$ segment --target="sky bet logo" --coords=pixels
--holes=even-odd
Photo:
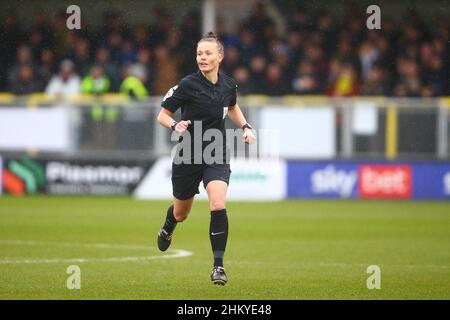
[[[311,175],[311,179],[312,191],[317,194],[331,194],[329,193],[338,194],[342,198],[347,198],[351,197],[352,193],[357,181],[357,172],[353,170],[340,170],[336,169],[334,165],[328,165],[323,169],[315,170]]]
[[[369,198],[378,199],[382,198],[391,199],[407,199],[411,197],[412,191],[412,171],[411,166],[403,165],[362,165],[359,170],[360,179],[359,180],[359,193],[362,198]]]

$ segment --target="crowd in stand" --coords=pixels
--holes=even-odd
[[[397,21],[383,17],[381,30],[367,30],[365,10],[354,11],[349,9],[345,17],[338,19],[326,11],[309,11],[300,7],[286,18],[286,31],[280,35],[277,31],[276,21],[267,14],[264,5],[258,4],[245,20],[240,22],[234,34],[228,34],[219,28],[218,32],[225,45],[225,58],[220,68],[238,81],[240,94],[264,94],[276,96],[291,94],[325,94],[331,96],[376,95],[423,97],[449,95],[449,20],[445,13],[437,13],[432,23],[426,23],[415,11],[409,10]],[[163,95],[184,76],[196,70],[195,57],[195,46],[200,36],[200,16],[195,11],[187,15],[178,26],[173,18],[162,9],[156,9],[150,25],[129,25],[120,13],[106,12],[99,28],[85,28],[69,31],[66,26],[67,14],[63,11],[50,17],[45,11],[36,11],[33,26],[24,30],[15,14],[7,13],[2,17],[0,25],[0,90],[20,95],[41,92],[52,94],[126,92],[138,98],[154,95]]]

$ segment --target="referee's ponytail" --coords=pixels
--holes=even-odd
[[[214,42],[217,44],[218,48],[218,52],[223,55],[224,53],[224,47],[222,43],[219,39],[217,35],[213,32],[209,32],[201,38],[198,43],[206,41],[207,42]]]

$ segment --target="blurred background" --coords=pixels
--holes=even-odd
[[[196,71],[195,55],[197,42],[203,33],[214,30],[225,44],[225,58],[220,69],[237,80],[239,88],[239,103],[253,127],[267,131],[259,133],[258,158],[261,163],[276,156],[276,165],[257,167],[237,158],[230,199],[257,200],[296,198],[450,199],[449,64],[449,1],[379,1],[381,29],[369,30],[365,22],[372,14],[366,11],[371,1],[237,1],[194,0],[172,1],[77,1],[81,14],[81,30],[69,30],[66,23],[71,14],[66,12],[70,1],[42,1],[13,1],[2,4],[0,31],[0,169],[3,193],[18,195],[41,193],[118,195],[131,194],[141,198],[170,198],[170,132],[155,122],[162,96],[184,76]]]

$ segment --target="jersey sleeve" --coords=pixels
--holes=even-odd
[[[238,86],[235,82],[234,85],[235,87],[232,89],[233,91],[232,95],[230,100],[229,107],[232,107],[236,105],[237,101],[237,92]]]
[[[172,112],[172,113],[176,112],[179,108],[187,102],[189,98],[188,93],[185,82],[181,81],[179,84],[173,87],[167,92],[162,101],[161,106],[162,107]]]

